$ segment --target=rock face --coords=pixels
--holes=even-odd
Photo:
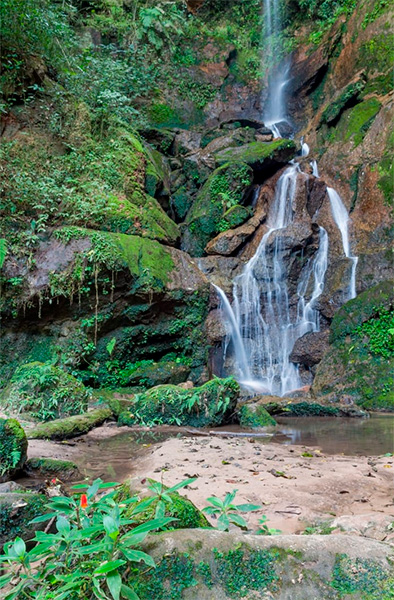
[[[42,530],[46,527],[47,523],[40,523],[30,524],[31,520],[45,513],[45,505],[48,501],[45,495],[22,490],[17,492],[0,493],[0,544],[2,545],[6,542],[14,539],[18,536],[28,540],[32,538],[36,530]]]
[[[293,348],[290,358],[292,362],[301,364],[307,367],[312,367],[321,361],[329,346],[328,342],[329,336],[329,331],[321,331],[323,332],[308,333],[297,340]]]
[[[144,549],[149,551],[158,562],[158,571],[139,575],[133,585],[141,600],[149,600],[154,580],[157,592],[164,593],[176,585],[189,600],[230,600],[237,597],[258,598],[270,598],[274,600],[303,600],[315,598],[338,600],[343,597],[343,591],[350,592],[356,600],[383,598],[389,592],[393,571],[391,563],[392,549],[389,545],[376,541],[347,535],[335,536],[312,535],[308,536],[282,535],[272,537],[247,535],[215,531],[185,530],[171,532],[148,538],[144,544]]]
[[[394,410],[393,381],[394,364],[393,359],[394,341],[391,331],[394,325],[393,306],[393,282],[389,281],[378,285],[362,293],[354,299],[345,304],[335,316],[331,328],[329,350],[324,356],[317,369],[312,391],[316,398],[320,398],[326,403],[339,403],[346,406],[357,404],[367,409],[380,410]]]

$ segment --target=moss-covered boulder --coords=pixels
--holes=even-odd
[[[181,359],[179,362],[173,361],[166,361],[164,360],[159,362],[149,361],[145,361],[149,364],[144,364],[133,369],[127,377],[127,386],[142,386],[148,388],[167,383],[176,385],[185,381],[190,371],[190,366],[181,363]]]
[[[173,518],[177,520],[169,524],[165,529],[184,529],[207,528],[211,527],[205,516],[187,497],[176,492],[171,492],[169,495],[171,502],[165,500],[165,516]],[[142,489],[136,488],[135,483],[126,481],[117,493],[117,500],[124,500],[133,497],[137,492],[141,502],[153,496],[153,492],[146,487]],[[155,513],[158,502],[156,497],[144,511],[138,514],[137,519],[139,523],[144,523],[155,518]],[[155,483],[154,480],[148,479],[148,484]],[[162,487],[163,491],[169,489],[164,484]]]
[[[0,419],[0,481],[5,481],[24,466],[27,456],[27,450],[28,444],[26,435],[23,429],[15,419]]]
[[[239,421],[241,426],[249,428],[256,428],[271,427],[277,424],[275,420],[268,412],[265,407],[258,403],[243,404],[239,410]]]
[[[311,390],[316,398],[324,403],[356,404],[367,410],[385,410],[394,411],[394,303],[392,282],[383,282],[359,295],[344,305],[334,317],[331,328],[330,348],[317,368],[316,376]]]
[[[49,458],[43,458],[36,457],[32,458],[29,458],[24,465],[24,471],[30,476],[43,478],[58,477],[64,481],[77,478],[79,474],[78,468],[76,464],[70,461],[61,460]]]
[[[88,432],[95,427],[101,425],[108,419],[112,418],[112,412],[110,408],[98,408],[83,414],[71,416],[67,418],[54,420],[50,422],[38,424],[34,429],[29,431],[29,439],[45,439],[62,440],[71,438]]]
[[[253,171],[249,166],[241,161],[234,161],[230,164],[225,164],[214,171],[210,176],[196,197],[193,204],[186,217],[186,229],[183,239],[184,249],[194,256],[201,256],[208,241],[222,230],[228,229],[233,226],[230,212],[232,208],[241,205],[248,190],[253,180]],[[246,209],[236,208],[237,218],[235,223],[240,224],[240,220],[246,220],[250,214]]]
[[[18,536],[28,540],[33,538],[35,531],[46,526],[46,523],[36,524],[30,524],[31,520],[47,512],[45,508],[47,499],[44,495],[31,492],[12,492],[0,494],[0,547],[6,542],[13,539]]]
[[[278,166],[287,163],[290,159],[294,157],[297,150],[295,141],[287,139],[278,139],[269,143],[261,142],[253,142],[239,147],[222,150],[215,155],[215,159],[218,165],[222,165],[225,163],[245,163],[251,167],[254,171],[261,171],[271,168],[276,162]]]
[[[82,413],[87,409],[90,393],[81,382],[61,369],[51,364],[36,362],[23,365],[16,370],[9,384],[1,396],[0,403],[6,408],[15,412],[27,413],[32,417],[42,421],[46,421],[61,417]]]
[[[151,426],[160,424],[187,425],[198,427],[219,425],[225,421],[227,416],[234,410],[239,393],[239,384],[232,378],[226,379],[214,379],[199,387],[187,389],[171,385],[159,386],[140,394],[136,394],[130,409],[122,413],[119,418],[119,423],[123,425],[132,425],[139,424]]]

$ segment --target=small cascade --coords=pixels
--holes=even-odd
[[[286,59],[279,66],[275,60],[275,56],[281,56],[282,52],[282,48],[278,47],[280,43],[280,34],[282,27],[279,8],[279,0],[264,0],[264,31],[267,44],[265,57],[271,64],[271,68],[268,80],[268,96],[265,103],[263,115],[263,119],[266,126],[272,130],[275,137],[282,137],[277,124],[288,121],[286,101],[286,88],[290,80],[290,60]]]
[[[297,290],[298,300],[296,311],[292,310],[289,303],[288,275],[284,258],[283,236],[275,233],[287,228],[293,221],[293,203],[295,195],[299,168],[297,164],[291,164],[278,180],[274,201],[269,212],[267,224],[269,229],[262,239],[256,253],[245,267],[243,273],[234,280],[233,293],[233,309],[222,290],[216,287],[222,302],[222,309],[229,324],[238,377],[243,385],[259,392],[283,395],[302,386],[297,366],[289,361],[289,357],[296,340],[307,332],[319,330],[319,314],[315,307],[316,301],[323,291],[328,255],[328,236],[324,229],[320,227],[318,251],[309,259],[304,267]]]
[[[312,168],[312,173],[314,177],[319,178],[319,174],[317,162],[316,160],[312,160],[311,162],[310,160],[310,165]]]
[[[349,215],[343,202],[340,196],[333,188],[327,187],[327,191],[330,201],[332,213],[334,219],[341,233],[344,255],[352,261],[351,275],[348,289],[347,300],[356,297],[356,272],[358,257],[352,255],[351,252],[349,237],[349,225],[351,222]]]
[[[309,145],[305,142],[303,136],[301,139],[301,157],[307,157],[309,154],[310,150]]]

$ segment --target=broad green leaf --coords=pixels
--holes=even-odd
[[[123,598],[126,598],[126,600],[140,600],[137,594],[130,587],[123,584],[121,587],[121,594]]]
[[[220,516],[217,522],[217,528],[224,531],[229,529],[230,523],[229,518],[227,517],[228,516],[224,514]]]
[[[168,494],[178,490],[179,489],[183,488],[197,480],[197,477],[193,477],[195,478],[190,478],[179,483],[166,490],[167,495]]]
[[[144,552],[136,550],[125,549],[121,549],[123,553],[129,561],[137,562],[141,562],[141,561],[150,566],[154,567],[156,566],[154,561],[152,557]]]
[[[19,537],[17,537],[14,542],[12,547],[12,551],[16,557],[21,558],[25,557],[26,551],[26,546],[24,540]]]
[[[240,527],[243,528],[247,529],[247,523],[243,517],[239,515],[235,514],[231,514],[227,516],[231,522]]]
[[[219,498],[215,497],[210,497],[206,500],[215,506],[221,509],[224,508],[224,504]]]
[[[115,600],[119,600],[120,596],[120,592],[122,584],[121,577],[118,571],[113,571],[107,575],[106,582],[113,598]]]
[[[29,521],[29,524],[45,522],[49,520],[54,517],[57,517],[58,515],[57,511],[52,513],[47,513],[43,515],[41,515]]]
[[[236,509],[242,512],[248,512],[262,509],[262,506],[260,505],[246,504],[243,504],[235,506]]]
[[[155,514],[155,518],[160,518],[164,517],[165,513],[165,504],[163,501],[159,501],[157,504]]]
[[[211,506],[210,507],[206,507],[202,509],[202,513],[203,512],[209,515],[221,513],[221,509]]]
[[[103,564],[98,567],[94,570],[94,574],[105,574],[115,570],[119,567],[126,563],[126,561],[119,559],[118,560],[110,561]]]
[[[63,534],[64,535],[69,533],[71,528],[69,521],[68,521],[65,517],[61,516],[57,519],[56,523],[56,527],[59,533]]]
[[[105,515],[103,519],[103,525],[105,530],[107,534],[111,537],[115,534],[118,534],[119,532],[118,526],[116,522],[111,516],[107,515]]]
[[[235,497],[238,490],[233,490],[230,494],[230,492],[226,494],[224,501],[224,507],[228,508],[231,504]]]

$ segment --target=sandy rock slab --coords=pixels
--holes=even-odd
[[[334,600],[346,597],[350,594],[353,600],[375,600],[389,598],[393,574],[393,550],[388,544],[347,535],[341,536],[301,536],[287,535],[272,537],[247,535],[209,530],[177,530],[150,537],[144,544],[144,550],[150,553],[157,562],[157,570],[139,575],[135,588],[141,600],[152,599],[153,589],[159,598],[182,598],[186,600],[230,600],[236,598],[244,598],[251,600]],[[179,595],[172,595],[176,589]]]

